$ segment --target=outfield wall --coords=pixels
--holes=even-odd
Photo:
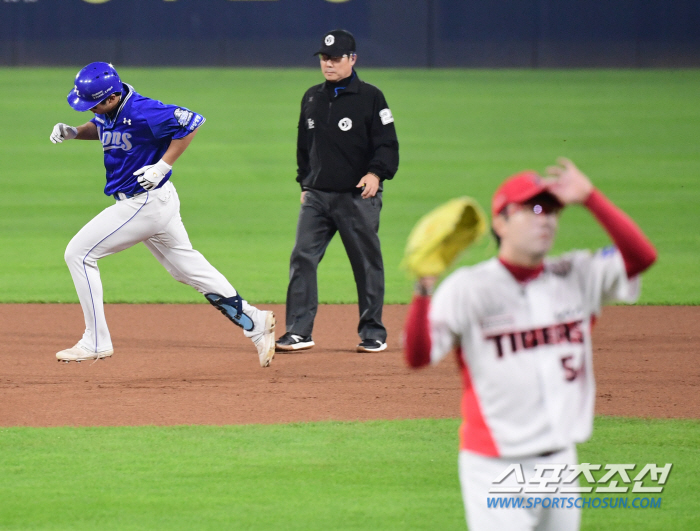
[[[314,66],[311,54],[318,48],[322,34],[340,26],[355,33],[363,66],[424,67],[678,67],[700,66],[700,1],[696,0],[0,0],[0,65],[80,65],[99,59],[120,65],[225,66]]]

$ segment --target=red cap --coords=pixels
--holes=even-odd
[[[514,175],[505,180],[496,191],[492,200],[492,215],[495,216],[500,213],[507,204],[512,203],[523,203],[534,197],[543,193],[547,193],[556,199],[549,191],[547,186],[542,179],[536,172],[529,170]]]

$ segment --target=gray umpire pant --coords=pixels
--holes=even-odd
[[[357,288],[360,319],[358,327],[360,339],[375,339],[385,343],[387,333],[382,321],[382,312],[384,297],[384,279],[383,262],[378,234],[382,197],[381,191],[373,198],[363,199],[359,193],[347,192],[331,192],[308,190],[301,208],[298,221],[295,244],[290,260],[290,278],[286,301],[286,332],[304,336],[311,335],[318,304],[317,277],[317,267],[335,233],[339,232],[352,267]]]

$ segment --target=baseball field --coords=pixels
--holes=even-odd
[[[700,454],[700,371],[696,360],[700,343],[700,213],[698,134],[700,130],[700,70],[362,70],[360,77],[382,88],[395,117],[402,162],[395,180],[386,184],[380,232],[386,272],[388,350],[376,355],[356,355],[356,295],[351,269],[338,238],[331,245],[318,271],[321,306],[314,335],[318,347],[299,355],[277,355],[270,369],[260,369],[253,345],[194,290],[174,281],[142,245],[100,261],[108,319],[115,346],[114,358],[94,363],[57,364],[54,352],[73,345],[83,332],[82,315],[63,255],[67,242],[87,221],[114,201],[103,195],[104,178],[100,145],[89,141],[52,145],[48,137],[55,122],[77,125],[91,117],[75,113],[65,101],[77,68],[0,68],[0,183],[0,529],[465,529],[456,469],[460,383],[454,362],[414,373],[403,366],[399,336],[412,284],[399,267],[407,235],[422,214],[453,197],[469,194],[487,208],[493,190],[507,175],[529,168],[541,171],[558,156],[571,157],[604,193],[636,220],[658,249],[659,260],[646,275],[639,305],[606,308],[595,332],[596,426],[592,439],[578,448],[582,463],[674,463],[658,509],[584,509],[582,529],[699,529]],[[276,311],[282,330],[289,259],[299,205],[299,189],[294,180],[296,127],[301,94],[322,77],[314,69],[119,69],[120,75],[140,93],[196,110],[208,121],[176,166],[173,180],[182,200],[182,217],[195,247],[251,302]],[[606,246],[608,237],[586,211],[572,207],[563,213],[555,251]],[[495,244],[484,238],[457,265],[476,263],[495,254]]]

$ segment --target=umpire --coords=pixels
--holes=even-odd
[[[290,277],[286,302],[286,333],[276,341],[276,351],[293,351],[311,348],[314,344],[311,336],[318,305],[317,267],[335,233],[339,232],[352,267],[357,288],[360,318],[358,328],[361,343],[357,347],[357,352],[377,352],[386,349],[386,330],[382,322],[382,309],[384,296],[384,271],[378,232],[384,180],[393,178],[398,168],[398,143],[392,114],[381,90],[361,80],[354,69],[357,57],[355,39],[347,30],[335,30],[326,34],[319,52],[321,70],[326,81],[307,90],[302,99],[297,142],[297,180],[301,187],[301,205],[294,248],[290,260]]]

